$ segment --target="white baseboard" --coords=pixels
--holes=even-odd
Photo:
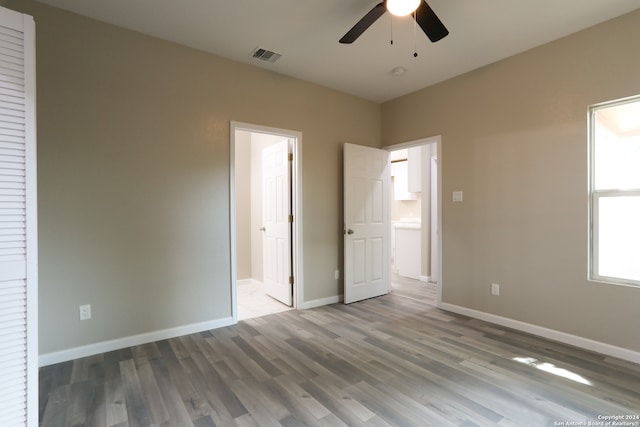
[[[41,354],[39,358],[39,366],[41,367],[128,347],[224,327],[234,324],[232,316],[220,319],[142,334],[73,348],[56,352]],[[592,351],[640,364],[640,352],[608,344],[516,320],[447,303],[440,303],[439,308],[459,314],[508,327]],[[343,294],[304,302],[299,309],[308,309],[341,302],[343,301]]]
[[[133,346],[147,343],[210,330],[228,326],[234,324],[232,316],[225,318],[157,331],[101,342],[73,348],[56,352],[48,353],[39,355],[39,365],[40,367],[54,364],[89,356]]]
[[[431,277],[429,276],[423,276],[421,275],[419,279],[422,282],[429,282],[431,281]]]
[[[300,309],[309,309],[336,303],[343,301],[343,294],[340,295],[324,298],[303,302],[299,308]]]
[[[606,355],[618,358],[640,364],[640,353],[626,348],[619,347],[563,332],[531,324],[508,318],[447,303],[440,303],[439,308],[448,311],[511,328],[517,330],[533,334],[542,337]]]

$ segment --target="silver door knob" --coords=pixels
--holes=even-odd
[[[266,226],[265,228],[264,226],[259,229],[259,230],[264,232],[265,230],[266,232]]]
[[[350,234],[354,234],[354,230],[350,229],[347,229],[345,232],[345,234],[352,235]]]

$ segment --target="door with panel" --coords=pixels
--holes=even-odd
[[[291,203],[290,190],[291,174],[289,150],[289,138],[262,149],[263,198],[263,280],[266,293],[272,297],[289,306],[292,305],[293,287],[291,269],[291,224]]]
[[[390,291],[390,174],[389,151],[351,144],[344,144],[344,269],[345,273],[344,292],[344,303],[350,303],[386,294]]]

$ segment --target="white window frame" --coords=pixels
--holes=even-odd
[[[589,165],[589,247],[588,278],[590,281],[621,285],[640,287],[640,281],[632,280],[623,278],[606,276],[599,274],[599,230],[598,226],[599,222],[599,212],[600,200],[604,198],[619,197],[629,197],[640,196],[640,189],[612,189],[596,190],[595,179],[596,169],[595,171],[596,118],[595,116],[598,110],[635,102],[640,102],[640,95],[632,97],[593,105],[589,107],[588,115]]]

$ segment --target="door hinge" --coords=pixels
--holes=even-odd
[[[288,153],[288,159],[289,161],[293,161],[293,153]]]
[[[289,284],[292,285],[294,284],[294,278],[293,276],[289,276]]]
[[[293,223],[293,215],[288,215],[288,221],[289,223]]]

